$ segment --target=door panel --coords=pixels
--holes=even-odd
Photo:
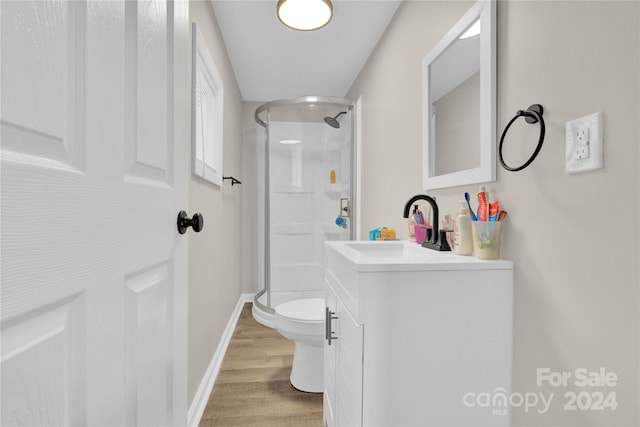
[[[145,420],[145,425],[165,425],[170,418],[171,412],[172,369],[171,358],[171,334],[173,297],[173,273],[171,264],[167,262],[128,276],[125,280],[126,287],[125,300],[125,348],[127,408],[127,425],[136,425],[138,420]]]
[[[76,295],[61,302],[21,316],[3,324],[2,332],[2,394],[7,397],[3,400],[2,425],[67,425],[80,423],[83,418],[81,405],[84,388],[80,380],[83,369],[79,352],[84,343],[82,330],[84,301],[81,296]],[[37,412],[31,409],[38,408]]]
[[[84,113],[80,98],[85,78],[82,65],[84,61],[84,36],[82,25],[85,19],[86,9],[81,5],[73,5],[69,2],[27,2],[7,1],[2,3],[2,80],[12,83],[2,87],[2,114],[3,150],[28,164],[45,165],[79,170],[83,170],[83,129]]]
[[[125,93],[127,98],[125,119],[127,144],[125,173],[128,181],[172,185],[170,178],[171,166],[168,154],[172,152],[172,138],[168,138],[172,129],[172,111],[167,105],[172,96],[171,86],[167,84],[172,74],[172,60],[169,41],[166,36],[167,30],[172,28],[166,4],[155,1],[146,0],[126,3],[126,17],[125,28],[126,50],[125,68],[126,72]]]

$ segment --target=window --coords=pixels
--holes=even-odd
[[[218,186],[222,186],[223,166],[223,114],[224,110],[223,97],[223,84],[201,32],[196,23],[192,23],[192,141],[193,174],[198,176]]]

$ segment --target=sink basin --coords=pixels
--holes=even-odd
[[[393,242],[353,242],[345,243],[345,246],[361,254],[361,256],[377,258],[397,258],[426,256],[425,252],[421,251],[421,247],[417,245],[410,246],[401,242],[391,241]]]
[[[435,270],[500,269],[512,269],[512,262],[504,260],[486,261],[477,259],[471,256],[462,256],[449,252],[442,252],[422,247],[414,242],[404,241],[327,241],[326,246],[328,254],[338,254],[350,264],[354,264],[357,271],[402,271]]]

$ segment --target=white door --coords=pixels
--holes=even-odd
[[[188,162],[188,2],[164,0],[122,1],[1,1],[1,191],[1,425],[174,425],[186,423],[186,357],[187,237],[176,232],[177,213],[187,206]]]

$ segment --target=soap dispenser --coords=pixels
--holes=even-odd
[[[454,243],[453,252],[459,255],[472,255],[473,251],[472,230],[471,220],[466,202],[461,200],[459,209],[456,217],[454,231]]]

